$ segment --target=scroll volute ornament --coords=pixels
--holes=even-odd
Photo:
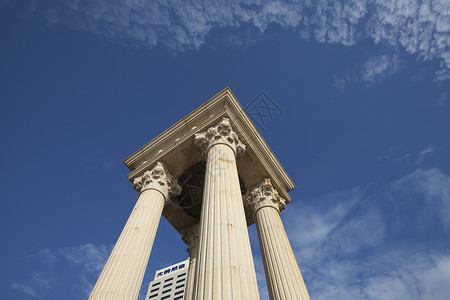
[[[142,176],[135,178],[133,184],[133,188],[140,193],[147,189],[155,189],[160,191],[165,197],[167,202],[169,195],[176,196],[180,194],[181,188],[178,184],[176,179],[168,170],[163,163],[157,162],[152,169],[145,172]]]
[[[245,152],[246,147],[239,139],[237,134],[232,130],[230,119],[224,117],[219,123],[212,127],[201,133],[195,134],[194,139],[194,143],[203,150],[204,154],[206,154],[209,148],[217,144],[226,144],[230,146],[234,151],[237,157]]]
[[[181,231],[182,239],[188,246],[189,248],[197,246],[199,242],[199,223],[194,223],[194,224],[186,228]]]
[[[253,216],[260,208],[268,206],[272,207],[276,209],[280,212],[284,209],[286,205],[286,201],[279,195],[277,190],[272,186],[270,178],[265,178],[264,181],[252,190],[249,191],[244,198],[244,204],[248,211]]]

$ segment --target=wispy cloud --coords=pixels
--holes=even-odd
[[[54,287],[62,275],[57,273],[58,266],[64,265],[64,270],[71,270],[71,274],[75,276],[79,280],[70,279],[73,283],[72,288],[79,290],[83,297],[89,295],[108,257],[112,247],[109,248],[103,245],[97,245],[87,244],[64,248],[54,251],[50,249],[44,249],[27,256],[30,261],[30,265],[33,265],[32,271],[23,278],[22,282],[11,282],[10,288],[33,297],[38,297],[46,291]]]
[[[404,151],[404,147],[400,146],[401,147],[392,147],[388,150],[386,154],[380,155],[376,157],[377,160],[383,162],[391,159],[396,162],[401,163],[409,162],[414,164],[418,166],[422,165],[423,162],[437,153],[440,149],[432,144],[429,144],[423,149],[405,153]]]
[[[437,105],[441,107],[444,107],[446,104],[448,100],[448,94],[446,92],[442,92],[438,98],[437,99]]]
[[[361,72],[362,78],[365,82],[373,83],[382,81],[385,77],[389,76],[397,72],[401,67],[403,63],[398,57],[398,55],[389,55],[385,54],[383,55],[375,56],[370,58],[363,64]]]
[[[23,19],[25,19],[29,17],[29,15],[30,15],[36,11],[37,5],[36,0],[32,0],[28,2],[28,5],[25,10],[21,15],[20,17]]]
[[[432,153],[438,149],[433,145],[428,145],[425,149],[421,150],[418,154],[420,156],[428,155],[428,154]]]
[[[94,284],[105,264],[111,251],[112,250],[103,245],[96,245],[87,243],[88,244],[71,247],[67,247],[59,250],[59,252],[72,266],[77,267],[80,281],[73,287],[82,291],[86,297],[88,296],[92,290]]]
[[[71,247],[67,247],[60,250],[59,249],[59,253],[72,264],[75,266],[81,266],[89,272],[97,272],[101,271],[109,255],[109,252],[106,246],[102,245],[96,245],[87,243],[89,244]]]
[[[396,190],[406,190],[410,193],[419,193],[426,201],[426,207],[430,210],[435,211],[440,218],[442,226],[450,233],[450,176],[443,173],[438,169],[434,168],[430,169],[418,169],[410,175],[403,177],[396,181],[393,185]]]
[[[292,220],[292,228],[302,228],[303,230],[293,232],[294,236],[294,243],[299,242],[304,247],[312,246],[319,242],[323,241],[327,237],[346,220],[356,206],[363,201],[364,190],[357,188],[342,192],[333,192],[326,195],[322,198],[320,202],[316,202],[317,207],[303,207],[297,212],[301,215]],[[329,206],[330,202],[334,202],[332,206]]]
[[[426,159],[428,158],[439,149],[433,145],[428,145],[426,148],[416,153],[416,164],[419,165]]]
[[[420,70],[411,77],[411,80],[415,82],[420,82],[424,80],[427,74],[427,70],[426,69],[422,69]]]
[[[368,85],[379,83],[388,77],[400,71],[405,64],[405,61],[401,60],[398,54],[394,53],[387,53],[379,55],[375,55],[368,58],[362,63],[351,68],[340,74],[334,74],[333,77],[334,81],[332,85],[342,91],[351,83],[357,83],[362,82]]]
[[[88,171],[98,171],[99,169],[105,171],[111,171],[115,168],[117,164],[117,160],[110,157],[110,155],[99,149],[98,148],[95,152],[85,153],[81,158],[81,160],[83,164]]]
[[[286,29],[298,32],[301,39],[312,39],[324,43],[350,46],[369,38],[375,43],[391,49],[403,50],[424,60],[438,59],[441,63],[440,69],[435,71],[437,81],[450,80],[450,52],[449,48],[450,30],[450,3],[445,0],[396,0],[376,1],[366,0],[277,1],[219,1],[214,3],[197,1],[148,1],[142,0],[130,1],[126,0],[113,2],[109,0],[85,1],[53,0],[38,4],[51,24],[64,24],[74,29],[91,32],[110,39],[129,45],[151,48],[161,44],[174,51],[182,51],[199,48],[206,43],[212,30],[227,27],[235,30],[236,38],[230,38],[228,32],[223,38],[227,41],[242,41],[251,40],[248,34],[258,35],[263,32],[272,24],[278,24]],[[368,79],[374,79],[391,67],[386,65],[383,69],[371,68],[368,74]],[[240,33],[240,28],[251,25],[256,31],[246,31],[243,37]],[[389,57],[381,57],[383,64],[388,63]]]
[[[38,266],[40,270],[31,272],[24,279],[25,282],[17,283],[19,282],[14,282],[10,284],[10,288],[17,291],[28,295],[33,297],[37,297],[43,290],[47,290],[53,287],[57,284],[58,278],[53,269],[54,266],[59,260],[55,254],[49,249],[44,249],[32,254],[27,256],[28,259],[30,259],[34,266]]]
[[[32,275],[33,284],[38,287],[42,287],[43,288],[48,289],[56,285],[57,281],[57,277],[54,275],[48,273],[50,272],[33,272]]]
[[[437,168],[419,169],[378,190],[360,189],[331,193],[314,200],[314,205],[291,208],[297,210],[289,212],[296,217],[287,220],[288,233],[312,298],[319,299],[341,298],[349,299],[445,299],[450,292],[450,287],[444,283],[450,281],[450,254],[450,242],[438,238],[430,239],[430,234],[435,234],[440,230],[443,237],[450,232],[450,176]],[[416,214],[406,213],[408,211],[418,212]],[[411,236],[411,229],[416,233]]]
[[[10,288],[33,297],[36,297],[37,295],[36,291],[33,288],[26,284],[22,283],[15,283],[15,282],[10,284]]]
[[[36,253],[32,254],[27,257],[32,258],[37,258],[43,261],[48,265],[52,265],[58,261],[58,259],[53,253],[50,249],[43,249]]]

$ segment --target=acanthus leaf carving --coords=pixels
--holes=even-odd
[[[265,178],[261,183],[251,190],[243,197],[244,201],[244,205],[248,214],[249,214],[253,217],[254,215],[260,208],[269,206],[275,208],[280,212],[285,209],[286,204],[286,200],[279,195],[277,190],[273,186],[271,182],[270,178]]]
[[[184,229],[181,230],[182,240],[187,244],[189,248],[193,248],[199,244],[199,223],[197,222]]]
[[[146,171],[142,176],[135,178],[133,183],[133,187],[136,191],[141,192],[147,189],[155,189],[161,192],[165,196],[166,202],[170,195],[175,196],[179,195],[181,191],[181,188],[178,184],[176,179],[170,172],[162,162],[157,162],[152,169]]]
[[[238,135],[233,131],[230,120],[229,118],[223,118],[219,123],[214,126],[209,128],[205,132],[195,134],[194,139],[194,143],[204,151],[204,153],[207,153],[208,149],[213,146],[217,144],[225,144],[230,146],[234,150],[236,157],[244,153],[246,149],[246,147],[239,139]]]

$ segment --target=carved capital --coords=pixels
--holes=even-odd
[[[155,189],[161,192],[165,197],[166,202],[170,195],[176,196],[180,194],[181,188],[178,184],[176,179],[168,170],[163,163],[157,162],[153,167],[153,168],[145,172],[142,176],[135,178],[133,184],[133,188],[140,193],[148,189]]]
[[[270,177],[266,179],[252,190],[247,193],[244,198],[244,203],[246,210],[252,218],[260,208],[265,207],[272,207],[276,209],[280,212],[284,209],[286,205],[286,201],[281,197],[271,183]]]
[[[199,245],[199,223],[196,223],[184,229],[182,229],[181,233],[182,239],[188,246],[188,251]]]
[[[234,151],[236,156],[242,155],[245,151],[246,147],[239,139],[237,134],[232,129],[230,120],[227,118],[223,118],[218,124],[212,127],[201,133],[195,134],[194,140],[195,144],[203,150],[206,155],[209,148],[217,144],[225,144],[230,146]]]

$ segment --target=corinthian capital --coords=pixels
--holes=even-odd
[[[285,208],[286,202],[278,193],[271,183],[270,178],[266,178],[266,179],[252,190],[249,191],[244,198],[244,204],[246,208],[252,216],[262,207],[272,207],[280,211],[281,211]]]
[[[199,244],[199,223],[194,223],[194,224],[186,228],[181,230],[182,240],[187,244],[189,248],[193,248]]]
[[[171,174],[163,163],[157,162],[153,167],[153,168],[145,172],[142,176],[135,178],[133,183],[133,187],[136,191],[141,192],[148,189],[155,189],[161,192],[165,197],[167,202],[169,195],[177,196],[181,193],[181,188],[178,184],[176,178]]]
[[[245,152],[246,147],[239,139],[237,134],[232,129],[230,120],[227,118],[223,118],[218,124],[212,127],[201,133],[195,134],[194,141],[197,146],[203,149],[204,153],[207,153],[208,149],[213,146],[217,144],[225,144],[230,146],[234,151],[237,157]]]

